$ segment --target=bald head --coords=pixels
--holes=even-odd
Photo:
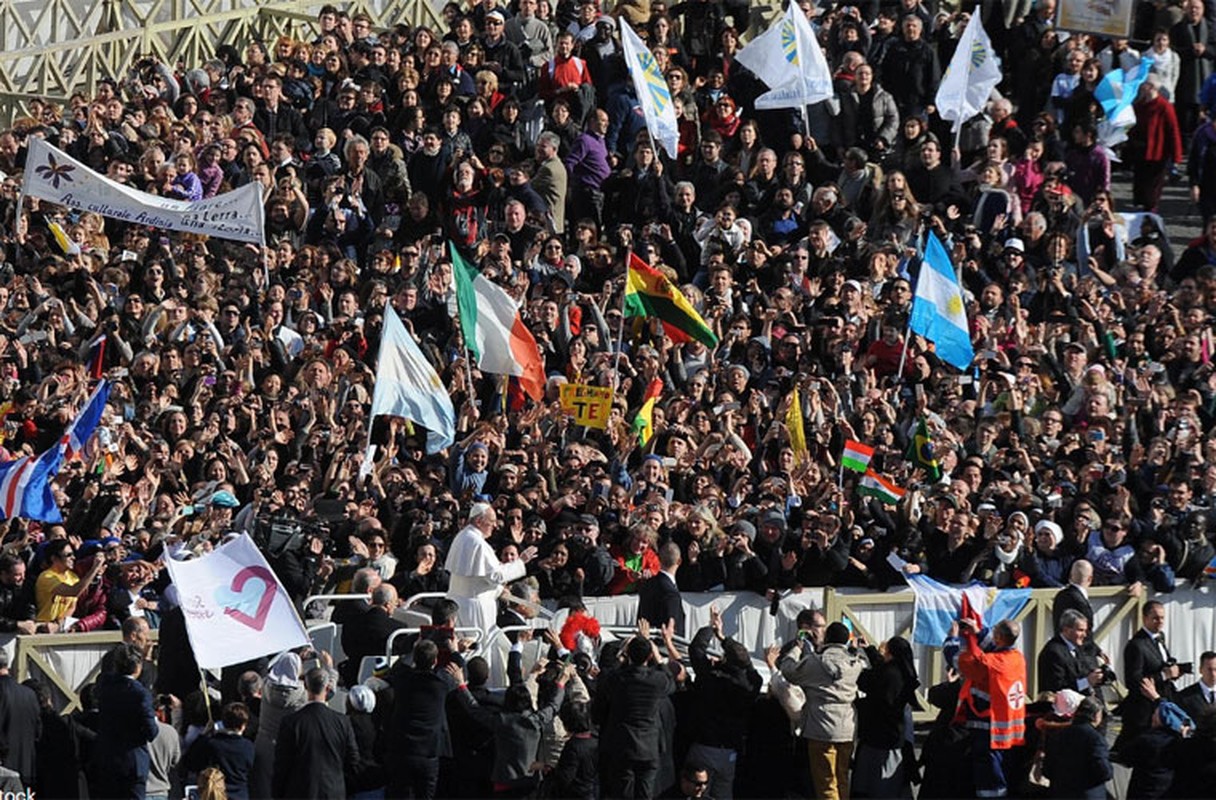
[[[999,646],[1005,647],[1009,647],[1015,644],[1020,636],[1021,631],[1021,627],[1020,623],[1014,620],[1003,620],[994,627],[993,634],[993,638]]]
[[[1082,559],[1074,562],[1070,570],[1069,579],[1071,583],[1081,587],[1087,587],[1092,584],[1093,576],[1093,565],[1086,560]]]
[[[396,589],[393,585],[386,583],[382,583],[371,592],[371,605],[384,608],[390,613],[397,607],[398,601],[398,594]]]

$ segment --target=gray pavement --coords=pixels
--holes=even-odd
[[[1189,186],[1185,178],[1185,165],[1179,165],[1184,177],[1180,181],[1167,184],[1162,200],[1159,211],[1166,224],[1176,259],[1190,242],[1202,233],[1202,222],[1197,206],[1191,202],[1189,195]],[[1112,164],[1112,187],[1118,211],[1131,211],[1131,165]]]

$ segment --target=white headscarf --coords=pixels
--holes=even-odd
[[[286,687],[297,687],[301,686],[300,675],[302,665],[299,657],[295,652],[288,651],[281,653],[272,660],[268,667],[267,679],[271,684]]]

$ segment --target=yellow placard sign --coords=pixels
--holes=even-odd
[[[610,387],[605,387],[568,383],[560,386],[560,400],[562,411],[574,417],[576,425],[605,430],[612,403],[613,391]]]

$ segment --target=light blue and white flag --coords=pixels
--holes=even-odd
[[[811,26],[800,6],[791,2],[781,19],[736,54],[736,59],[769,86],[772,90],[758,97],[755,104],[758,109],[799,108],[834,97],[831,72]]]
[[[1113,69],[1106,74],[1094,90],[1094,98],[1100,103],[1107,118],[1112,120],[1118,118],[1124,109],[1129,108],[1134,101],[1140,86],[1150,73],[1153,63],[1151,59],[1142,57],[1137,65],[1127,70]]]
[[[965,122],[982,111],[992,91],[1002,79],[1000,61],[980,20],[980,15],[973,13],[962,35],[946,72],[942,77],[935,99],[935,104],[941,117],[953,121],[953,132],[958,133]]]
[[[913,332],[933,342],[939,358],[961,370],[968,368],[974,357],[961,288],[948,255],[935,233],[929,232],[912,307],[910,327]]]
[[[950,634],[951,626],[964,614],[963,601],[965,596],[971,609],[982,615],[985,627],[990,627],[1001,620],[1014,619],[1025,608],[1031,596],[1031,589],[1005,589],[999,590],[976,583],[963,587],[950,586],[923,574],[904,575],[916,596],[912,639],[913,643],[941,647]]]
[[[1112,161],[1120,161],[1116,148],[1128,139],[1128,132],[1135,124],[1135,114],[1132,106],[1142,85],[1150,73],[1153,63],[1151,59],[1142,57],[1136,66],[1128,70],[1112,69],[1103,78],[1094,91],[1094,96],[1103,108],[1104,117],[1097,125],[1097,144]]]
[[[672,159],[677,158],[679,135],[678,125],[674,107],[668,86],[650,51],[626,21],[621,18],[621,37],[625,58],[648,130],[652,138],[658,142]]]
[[[435,370],[427,360],[390,303],[386,303],[369,424],[369,429],[377,415],[400,416],[427,428],[427,453],[433,453],[452,445],[455,437],[455,413],[449,394]],[[374,455],[374,447],[370,442],[361,472],[369,471]]]

